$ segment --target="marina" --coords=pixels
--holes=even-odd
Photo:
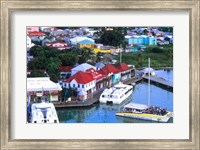
[[[137,119],[120,117],[115,115],[118,111],[122,110],[124,105],[130,102],[139,103],[145,105],[149,104],[148,103],[147,99],[148,83],[141,80],[141,82],[138,82],[135,86],[133,90],[133,92],[130,98],[126,100],[123,104],[119,105],[112,105],[102,104],[97,102],[91,105],[83,108],[81,104],[80,107],[64,107],[56,108],[58,116],[60,123],[155,123],[157,122],[144,120]],[[173,112],[173,92],[164,89],[158,86],[151,84],[151,105],[167,109],[168,111]],[[161,72],[168,75],[170,79],[173,74],[172,70],[169,74],[166,70]],[[168,122],[168,123],[172,123],[174,118],[170,118]]]

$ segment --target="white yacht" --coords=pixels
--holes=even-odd
[[[131,96],[131,95],[133,91],[133,86],[124,84],[120,82],[116,85],[110,88],[106,88],[100,96],[99,102],[100,101],[102,103],[106,103],[119,104],[125,100],[130,96]]]
[[[59,122],[58,118],[57,113],[53,104],[51,103],[46,102],[42,102],[40,103],[33,103],[31,106],[30,123],[59,123]]]

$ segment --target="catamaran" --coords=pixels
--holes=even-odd
[[[42,101],[41,103],[33,103],[31,106],[31,110],[30,123],[59,123],[58,117],[54,106],[52,103],[50,103]]]
[[[133,86],[124,84],[120,82],[114,86],[110,88],[106,88],[100,96],[99,102],[100,101],[102,103],[106,103],[119,104],[126,100],[129,96],[130,97],[133,91]]]
[[[171,118],[173,114],[165,109],[158,107],[156,107],[150,106],[150,71],[148,74],[149,78],[148,79],[148,105],[139,104],[135,103],[130,103],[124,106],[123,111],[121,112],[117,112],[116,115],[119,116],[131,118],[146,120],[160,122],[168,122],[170,118]],[[149,69],[150,67],[150,57],[149,59]]]

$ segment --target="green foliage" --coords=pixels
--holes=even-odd
[[[124,35],[120,32],[118,30],[115,30],[111,31],[106,31],[102,34],[101,39],[101,43],[105,45],[117,46],[121,46],[119,45],[122,44],[124,40]]]
[[[64,53],[60,53],[58,56],[58,57],[61,61],[62,62],[62,66],[71,66],[75,65],[78,61],[78,58],[76,53],[72,52],[67,52],[69,53],[66,52]]]
[[[173,65],[173,49],[172,45],[166,45],[168,46],[163,46],[163,49],[159,50],[159,52],[156,50],[155,49],[159,48],[156,46],[147,47],[147,49],[143,52],[127,53],[123,53],[122,58],[122,62],[126,63],[127,64],[133,64],[137,68],[147,67],[148,63],[148,58],[151,58],[151,66],[156,69],[157,68],[165,67],[167,66],[172,67]],[[114,56],[117,61],[119,62],[119,54],[118,56]],[[154,50],[151,49],[155,48],[154,49]]]
[[[30,75],[27,76],[30,77],[46,77],[48,76],[44,73],[45,72],[38,69],[33,69]]]

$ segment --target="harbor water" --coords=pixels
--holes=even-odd
[[[129,118],[119,117],[115,115],[116,112],[122,110],[124,105],[130,102],[133,102],[147,105],[148,101],[148,83],[146,82],[140,82],[135,85],[132,95],[123,103],[119,105],[110,105],[98,103],[86,108],[87,107],[71,108],[61,108],[57,109],[57,112],[60,123],[157,123],[155,122],[141,120]],[[150,105],[159,107],[164,108],[168,110],[173,112],[173,92],[169,91],[152,84],[150,86]],[[171,71],[158,70],[157,72],[156,70],[156,75],[166,79],[166,80],[173,81],[173,73],[172,69]],[[169,123],[173,123],[173,118],[169,119]]]

